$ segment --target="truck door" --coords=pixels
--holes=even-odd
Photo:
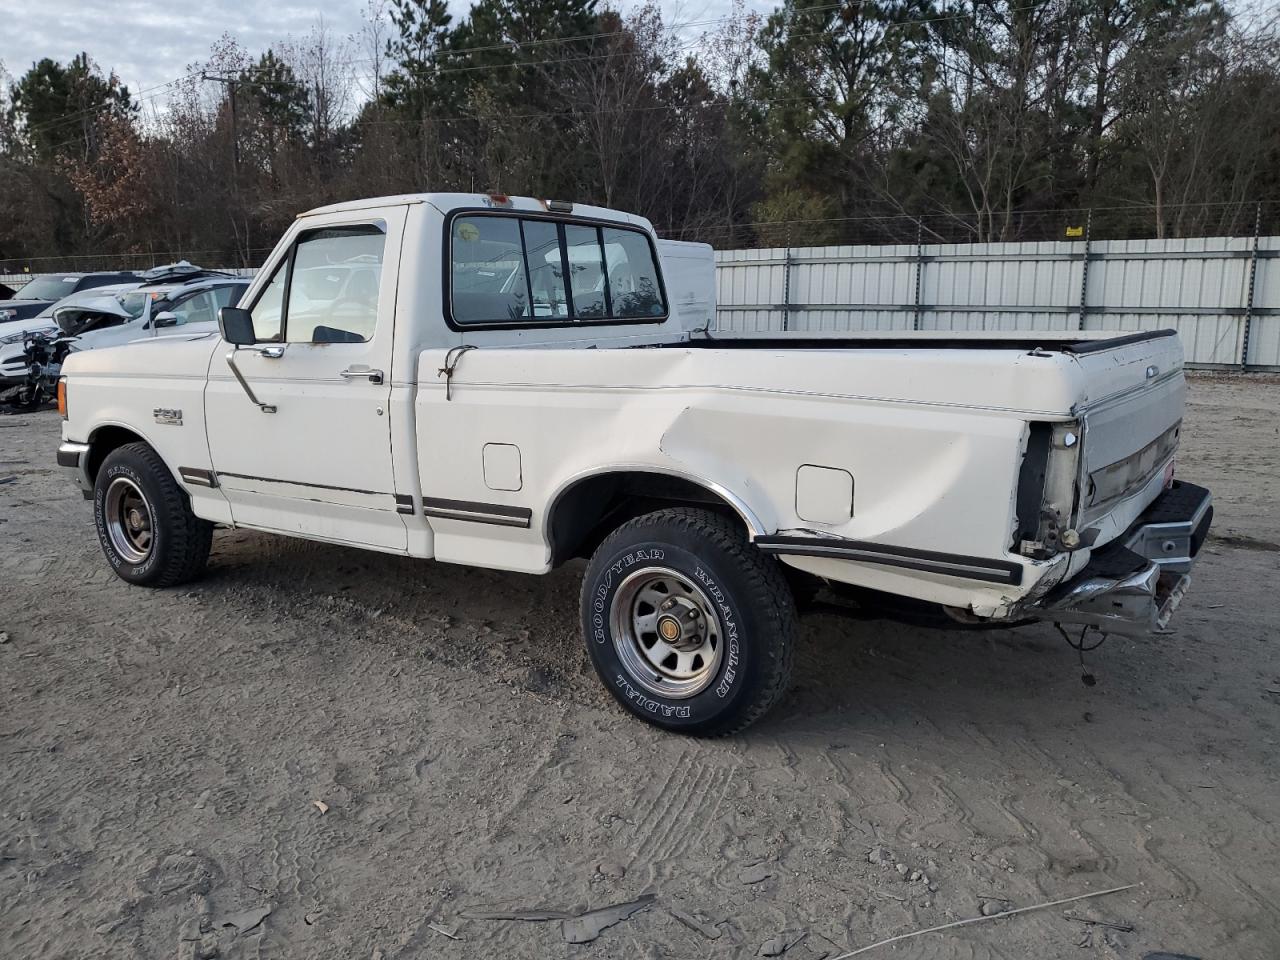
[[[242,387],[225,358],[233,349],[225,344],[213,355],[205,398],[207,429],[215,480],[227,498],[236,524],[391,551],[405,551],[408,533],[396,507],[388,412],[397,269],[406,208],[395,206],[363,219],[351,212],[305,219],[286,255],[278,261],[250,304],[256,344],[235,351],[233,360],[245,382]]]

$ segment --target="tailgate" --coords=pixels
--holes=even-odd
[[[1077,360],[1086,376],[1089,399],[1082,410],[1083,432],[1079,524],[1082,529],[1098,528],[1098,545],[1125,529],[1165,487],[1171,475],[1171,463],[1176,452],[1185,399],[1182,350],[1178,338],[1170,332],[1165,336],[1100,342],[1077,354]]]

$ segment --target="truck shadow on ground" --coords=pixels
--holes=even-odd
[[[617,710],[594,676],[579,635],[578,604],[583,563],[574,562],[544,577],[449,565],[243,531],[219,531],[208,575],[198,587],[269,617],[286,616],[314,622],[326,651],[331,644],[390,643],[405,653],[447,663],[537,694],[587,707]],[[1118,638],[1086,658],[1090,668],[1104,679],[1095,687],[1084,686],[1078,656],[1047,623],[994,631],[935,629],[882,620],[860,620],[814,612],[801,618],[792,689],[779,706],[742,737],[835,736],[852,730],[886,736],[930,726],[940,732],[966,723],[1023,728],[1053,723],[1084,727],[1105,709],[1148,710],[1160,700],[1135,679],[1145,652]]]

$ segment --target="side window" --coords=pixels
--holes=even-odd
[[[598,228],[567,224],[565,232],[570,274],[569,282],[575,317],[582,319],[597,319],[609,316],[606,279]]]
[[[376,326],[385,237],[384,229],[370,224],[319,228],[301,235],[295,245],[288,288],[285,342],[368,342],[372,337]]]
[[[215,308],[234,305],[245,290],[245,286],[241,284],[230,284],[213,288],[212,292],[215,302]]]
[[[260,294],[251,309],[255,339],[259,341],[276,342],[281,340],[285,288],[287,279],[289,258],[285,257],[275,269],[267,285]]]
[[[216,320],[216,315],[213,298],[210,292],[202,291],[191,296],[169,309],[175,315],[177,324],[212,322]]]
[[[451,233],[451,289],[453,317],[458,323],[507,323],[529,317],[529,285],[525,270],[520,220],[510,217],[475,216],[455,218]]]
[[[620,318],[655,317],[663,315],[666,311],[656,265],[647,239],[637,232],[603,227],[602,236],[608,268],[608,288],[611,299],[611,316]]]
[[[450,305],[452,321],[459,324],[496,324],[663,318],[667,312],[656,261],[648,236],[637,230],[516,216],[479,214],[455,217],[450,228]]]

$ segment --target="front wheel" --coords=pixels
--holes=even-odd
[[[156,452],[144,442],[124,445],[108,454],[95,479],[94,504],[95,523],[102,549],[118,576],[132,584],[156,587],[174,586],[193,579],[203,571],[211,548],[213,524],[194,515],[184,492]]]
[[[754,549],[738,526],[710,511],[679,508],[647,514],[622,525],[602,543],[587,566],[581,598],[583,628],[593,665],[610,693],[630,712],[656,726],[690,734],[714,736],[731,734],[747,727],[770,709],[786,691],[790,678],[796,615],[794,602],[778,562]]]

